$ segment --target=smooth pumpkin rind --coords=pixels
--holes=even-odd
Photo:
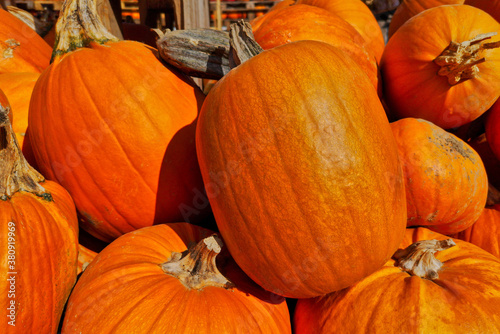
[[[457,127],[470,122],[480,116],[493,104],[500,94],[500,49],[483,50],[482,55],[487,60],[477,65],[480,75],[450,87],[447,77],[437,75],[440,67],[433,62],[449,45],[451,41],[459,43],[470,40],[483,33],[500,32],[500,24],[486,13],[474,7],[463,5],[448,5],[431,8],[410,19],[391,38],[386,46],[380,65],[384,87],[385,99],[392,113],[399,118],[409,117],[422,118],[446,129]],[[498,33],[486,42],[495,42],[500,40]]]
[[[444,263],[437,280],[433,281],[410,275],[394,266],[394,260],[389,260],[383,268],[349,288],[321,298],[298,300],[294,318],[294,329],[297,334],[309,333],[354,332],[393,333],[453,333],[466,331],[473,333],[496,333],[500,331],[500,260],[472,244],[459,240],[455,240],[456,246],[436,254],[436,258]],[[424,228],[409,229],[400,248],[406,247],[412,243],[421,240],[443,240],[448,238]]]
[[[123,236],[113,242],[101,252],[83,273],[70,298],[62,331],[68,333],[78,332],[84,330],[88,333],[116,332],[143,333],[149,332],[160,333],[230,333],[290,333],[291,329],[288,311],[284,298],[266,292],[249,282],[240,291],[238,287],[227,290],[223,288],[207,287],[201,290],[190,290],[181,284],[178,279],[163,272],[160,265],[170,259],[172,252],[184,252],[190,242],[196,242],[212,234],[212,232],[189,224],[177,223],[143,228]],[[238,284],[238,277],[229,275]]]
[[[29,118],[30,127],[28,131],[39,168],[50,179],[57,180],[72,194],[79,212],[87,219],[83,228],[100,239],[110,241],[122,234],[155,223],[190,219],[202,209],[193,207],[193,199],[197,193],[203,193],[203,186],[197,163],[194,144],[195,121],[205,95],[182,75],[164,67],[142,43],[124,41],[103,45],[93,43],[91,48],[80,49],[57,59],[41,76],[34,89]],[[185,205],[190,211],[180,212],[181,205]]]
[[[241,268],[262,287],[281,295],[300,298],[324,294],[349,285],[376,269],[383,259],[390,257],[403,232],[406,218],[402,177],[394,141],[381,105],[365,74],[339,50],[325,43],[312,41],[299,41],[265,51],[232,70],[213,87],[202,108],[197,128],[197,151],[207,193],[220,231],[232,255]],[[385,240],[376,246],[378,252],[370,252],[368,261],[357,262],[365,252],[366,243],[377,243],[378,238]],[[369,204],[361,194],[370,194]],[[344,262],[354,262],[344,271]]]
[[[41,73],[49,64],[52,49],[35,31],[19,19],[4,9],[0,8],[0,73],[15,72],[28,72]]]

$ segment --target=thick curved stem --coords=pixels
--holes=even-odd
[[[442,262],[435,258],[434,254],[439,251],[442,251],[456,245],[453,239],[448,239],[444,240],[426,240],[417,242],[412,244],[406,248],[398,250],[393,257],[397,260],[396,265],[402,270],[407,272],[412,275],[432,280],[439,278],[438,272],[441,268],[443,264]]]
[[[437,57],[434,59],[434,63],[441,67],[438,72],[438,75],[448,77],[448,83],[452,86],[467,80],[474,78],[479,75],[479,69],[477,65],[486,61],[486,58],[482,56],[484,50],[496,48],[500,47],[500,42],[484,43],[484,41],[489,39],[497,34],[496,32],[491,32],[493,33],[481,34],[471,40],[460,43],[450,42],[449,46]]]
[[[202,240],[195,246],[189,248],[186,252],[182,253],[173,252],[170,260],[160,265],[160,266],[165,273],[175,277],[185,286],[190,289],[200,290],[209,286],[215,287],[230,288],[233,284],[221,274],[216,265],[216,256],[221,252],[222,242],[215,234]]]
[[[61,12],[60,16],[56,24],[56,36],[55,45],[52,56],[52,61],[58,57],[75,50],[79,48],[89,47],[92,42],[103,44],[109,41],[117,41],[119,40],[106,29],[99,17],[97,13],[96,4],[96,0],[65,0]]]
[[[47,200],[52,200],[51,195],[38,183],[44,181],[44,177],[28,164],[22,153],[18,145],[17,140],[8,116],[10,109],[10,105],[2,105],[0,102],[0,200],[6,200],[19,191],[30,192],[42,197]]]

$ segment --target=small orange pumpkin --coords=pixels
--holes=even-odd
[[[384,95],[391,112],[399,118],[412,117],[425,119],[445,129],[454,128],[468,123],[477,118],[490,108],[500,95],[500,24],[484,11],[467,5],[448,5],[431,8],[414,17],[399,28],[389,41],[385,49],[380,66],[384,85]]]
[[[221,250],[221,242],[211,231],[185,223],[174,223],[143,228],[127,234],[117,239],[99,253],[82,274],[69,299],[63,326],[63,333],[102,333],[119,332],[156,333],[270,333],[283,334],[292,332],[286,299],[261,289],[241,271],[227,254],[218,255]]]
[[[400,26],[414,16],[427,9],[443,5],[458,4],[463,4],[465,0],[402,0],[393,15],[390,22],[389,26],[388,33],[389,38],[398,30]]]
[[[453,236],[454,237],[474,244],[494,255],[500,259],[500,205],[496,205],[489,208],[485,208],[477,221],[467,229]]]
[[[466,229],[477,220],[485,205],[488,192],[487,174],[480,156],[466,143],[452,134],[427,121],[419,119],[408,118],[391,123],[391,127],[398,146],[399,153],[405,177],[408,226],[425,226],[442,234],[452,234]]]
[[[0,325],[0,333],[11,333],[14,328],[16,333],[56,333],[65,303],[76,280],[77,268],[77,250],[78,224],[75,207],[67,191],[55,182],[47,181],[26,162],[18,146],[8,115],[9,105],[4,103],[0,92],[0,182],[0,266],[0,305],[4,313],[4,318]]]
[[[367,50],[376,58],[377,62],[380,61],[385,45],[385,41],[380,27],[374,15],[364,2],[357,0],[298,0],[296,4],[302,4],[316,6],[327,10],[337,15],[352,25],[364,38],[368,46]]]
[[[317,7],[308,5],[298,4],[280,9],[273,12],[273,15],[260,24],[257,29],[253,28],[254,37],[261,47],[266,50],[284,44],[300,40],[314,40],[324,42],[332,45],[346,52],[365,72],[373,83],[374,87],[378,89],[378,66],[375,58],[370,56],[367,50],[368,46],[362,36],[357,32],[355,28],[340,17],[327,10]]]
[[[487,252],[472,244],[461,240],[454,240],[424,228],[408,229],[400,250],[393,259],[389,260],[382,269],[344,290],[319,298],[298,300],[295,311],[294,320],[295,333],[300,334],[345,333],[385,333],[389,334],[410,333],[498,333],[500,329],[500,265],[500,260]]]
[[[39,73],[49,65],[50,57],[52,51],[50,47],[35,31],[22,21],[4,9],[0,8],[0,73],[13,72],[32,72]]]

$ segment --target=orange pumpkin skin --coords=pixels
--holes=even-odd
[[[500,258],[500,205],[496,205],[492,207],[484,209],[479,218],[474,224],[465,230],[453,236],[454,237],[471,243],[485,250],[499,258]]]
[[[35,84],[40,74],[27,72],[23,73],[19,72],[9,73],[0,74],[0,88],[5,93],[9,100],[12,109],[11,112],[14,116],[13,128],[20,147],[23,148],[24,139],[28,124],[28,114],[31,95]]]
[[[486,12],[496,19],[499,23],[500,21],[500,1],[496,0],[465,0],[465,4],[468,5],[473,6],[482,10]]]
[[[437,75],[441,67],[433,62],[449,45],[453,41],[459,43],[471,40],[481,34],[493,32],[500,33],[500,24],[486,13],[476,8],[464,5],[450,5],[431,8],[410,19],[393,35],[386,46],[380,66],[384,88],[385,98],[390,109],[399,118],[412,117],[425,119],[443,128],[447,129],[467,124],[481,115],[493,104],[500,94],[500,49],[483,50],[482,55],[487,61],[476,65],[480,75],[451,86],[446,76]],[[500,35],[495,35],[488,42],[500,41]]]
[[[262,15],[257,17],[251,20],[250,23],[252,27],[254,30],[258,28],[263,22],[274,15],[273,12],[277,10],[285,8],[291,6],[295,4],[295,0],[284,0],[276,2],[264,15]]]
[[[452,234],[466,229],[477,220],[485,205],[488,192],[488,184],[486,171],[479,155],[466,143],[452,134],[445,131],[431,123],[420,119],[406,118],[390,124],[398,146],[402,166],[405,177],[407,208],[408,226],[425,226],[442,234]]]
[[[1,249],[0,278],[1,307],[8,316],[12,313],[8,309],[14,300],[15,317],[4,319],[0,325],[0,333],[56,333],[62,312],[72,288],[76,281],[77,263],[78,224],[74,204],[68,193],[59,185],[49,180],[40,184],[52,195],[52,202],[32,194],[21,191],[16,193],[8,200],[0,200],[0,221],[1,225],[0,242]],[[15,255],[14,263],[10,262],[9,255]],[[14,319],[15,327],[9,324]],[[11,286],[11,281],[16,283]]]
[[[291,327],[288,309],[284,298],[274,295],[259,288],[235,266],[227,265],[220,269],[237,286],[229,289],[210,286],[199,290],[186,288],[178,279],[163,272],[160,265],[170,259],[172,252],[184,252],[190,242],[197,242],[214,233],[208,230],[185,223],[175,223],[143,228],[120,237],[103,250],[84,271],[70,297],[63,326],[63,333],[81,333],[126,332],[149,333],[291,333]]]
[[[377,62],[380,61],[385,45],[385,41],[380,27],[376,19],[370,9],[361,0],[298,0],[296,4],[302,4],[316,6],[327,10],[339,16],[352,25],[361,35],[365,40],[368,46],[367,50],[376,58]]]
[[[70,192],[75,201],[79,213],[86,218],[83,228],[101,240],[109,241],[129,231],[154,224],[193,218],[193,214],[207,209],[208,205],[201,207],[193,207],[193,197],[203,192],[203,185],[196,157],[194,137],[196,118],[204,98],[200,89],[178,72],[165,68],[143,44],[131,40],[100,45],[92,42],[92,48],[85,48],[56,59],[40,77],[34,89],[30,109],[28,133],[39,170],[50,179],[56,180]],[[67,87],[81,87],[71,90]]]
[[[402,0],[394,13],[394,14],[390,22],[388,33],[389,38],[407,21],[414,16],[427,9],[443,5],[462,4],[464,3],[464,0]]]
[[[314,40],[324,42],[339,48],[347,53],[363,70],[369,77],[375,87],[378,88],[378,69],[376,60],[370,56],[366,50],[367,46],[362,36],[358,33],[355,28],[338,16],[324,9],[314,6],[300,5],[289,6],[276,11],[274,15],[261,24],[258,29],[253,29],[255,39],[263,49],[268,49],[288,43],[300,40]]]
[[[287,297],[302,298],[321,295],[346,287],[377,269],[394,251],[404,232],[406,217],[403,182],[395,144],[380,102],[366,75],[340,50],[325,43],[314,41],[299,41],[265,51],[232,70],[213,87],[202,108],[197,128],[197,152],[204,181],[218,227],[235,261],[253,280],[268,290]],[[375,247],[376,251],[367,253],[367,247],[377,241],[377,236],[384,240]],[[344,261],[353,261],[353,270],[342,271]],[[360,255],[370,253],[370,259],[359,264]],[[360,192],[371,194],[369,205]]]
[[[295,309],[294,326],[296,334],[315,333],[361,333],[369,331],[375,333],[455,333],[465,331],[469,333],[498,333],[500,329],[500,279],[500,260],[475,245],[459,240],[455,240],[456,246],[437,253],[436,258],[445,264],[439,272],[439,278],[434,281],[411,275],[394,266],[395,260],[389,260],[382,269],[346,289],[321,298],[299,300]],[[436,239],[443,240],[449,238],[424,228],[408,229],[401,249],[416,241]]]
[[[496,158],[500,160],[500,102],[496,102],[491,109],[488,116],[486,120],[485,127],[486,138],[491,149]]]
[[[52,50],[48,44],[31,28],[19,19],[7,11],[0,8],[0,73],[15,72],[32,72],[39,73],[49,65]]]

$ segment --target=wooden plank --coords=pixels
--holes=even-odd
[[[114,13],[109,0],[96,0],[97,10],[100,17],[104,25],[112,34],[118,38],[123,40],[123,36],[121,31],[120,26]],[[120,20],[121,23],[121,17]]]
[[[183,21],[182,19],[181,29],[210,28],[210,19],[209,12],[210,14],[209,2],[205,0],[182,0],[182,13]]]

